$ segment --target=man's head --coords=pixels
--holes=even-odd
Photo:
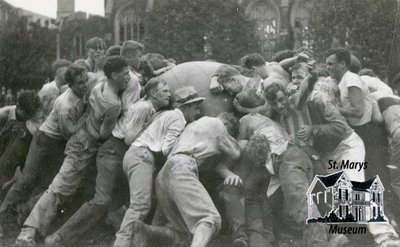
[[[218,77],[218,81],[222,86],[226,92],[227,92],[233,96],[237,95],[238,93],[242,91],[243,87],[243,85],[241,81],[242,77],[239,71],[233,67],[232,66],[222,65],[217,69],[216,74]]]
[[[223,112],[219,114],[218,117],[224,124],[226,128],[228,133],[232,136],[236,138],[237,135],[239,130],[239,121],[234,115],[234,114],[226,112]]]
[[[120,55],[121,51],[121,46],[119,45],[114,45],[110,46],[107,50],[106,49],[105,56],[109,57],[107,56],[111,56]]]
[[[87,71],[90,71],[91,69],[89,65],[85,60],[86,59],[76,59],[78,60],[74,61],[75,62],[73,63],[81,66],[85,68],[86,68]]]
[[[60,81],[62,84],[63,85],[65,84],[64,75],[65,72],[68,66],[72,64],[72,62],[68,60],[64,59],[59,59],[55,61],[54,61],[52,65],[52,70],[54,77],[56,81]]]
[[[279,51],[273,55],[272,60],[273,61],[278,63],[285,59],[294,57],[296,55],[296,51],[292,50],[285,49],[287,50],[283,50]]]
[[[121,48],[121,52],[120,55],[128,59],[129,63],[129,64],[133,69],[138,70],[140,65],[140,58],[144,50],[144,45],[142,45],[142,44],[132,40],[129,40],[124,42]]]
[[[244,63],[245,67],[249,69],[253,69],[257,75],[258,75],[263,79],[267,78],[268,76],[268,74],[265,61],[263,57],[260,54],[254,53],[246,56]]]
[[[30,119],[35,115],[39,108],[40,108],[41,104],[39,97],[34,90],[26,90],[25,91],[21,93],[17,99],[16,109],[17,119],[21,121],[25,121]]]
[[[106,44],[105,44],[104,40],[98,37],[94,37],[90,39],[89,39],[86,44],[86,48],[87,54],[89,59],[95,62],[96,62],[99,57],[103,56],[106,48]]]
[[[292,68],[292,82],[299,85],[307,78],[310,76],[308,65],[305,63],[296,63]]]
[[[254,167],[257,168],[263,167],[270,158],[271,154],[270,145],[270,143],[266,136],[261,134],[256,134],[251,137],[247,144],[246,149],[245,149],[249,159]]]
[[[281,116],[286,116],[288,115],[288,111],[289,105],[288,99],[284,91],[284,89],[280,84],[274,83],[273,83],[265,89],[265,96],[272,109]]]
[[[199,97],[199,96],[196,90],[191,86],[187,86],[176,90],[173,96],[174,100],[174,105],[180,109],[185,117],[186,121],[190,122],[194,121],[200,117],[201,113],[201,104],[204,100],[206,98],[202,97]]]
[[[242,107],[250,108],[254,108],[265,104],[265,99],[253,92],[244,90],[245,91],[243,91],[236,95],[236,98],[239,103]]]
[[[328,51],[326,61],[327,66],[327,70],[329,71],[331,77],[339,81],[340,81],[344,74],[348,71],[350,66],[351,66],[351,56],[350,52],[346,49],[342,48],[337,48],[339,49],[332,49]]]
[[[120,92],[124,90],[127,86],[128,83],[130,79],[129,70],[129,66],[128,61],[126,58],[119,56],[111,56],[106,59],[104,66],[104,72],[108,79],[108,80],[112,86],[117,88]]]
[[[68,84],[68,85],[71,90],[77,97],[81,98],[88,93],[88,79],[87,70],[86,68],[76,64],[71,64],[67,69],[65,73],[65,80]]]
[[[164,108],[169,106],[170,104],[170,99],[171,95],[168,84],[167,84],[166,80],[159,78],[151,78],[147,83],[144,89],[145,93],[147,97],[152,103],[155,108],[158,109]]]

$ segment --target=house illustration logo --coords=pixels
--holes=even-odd
[[[364,182],[351,181],[342,170],[338,172],[324,176],[315,176],[307,192],[308,204],[308,215],[307,224],[316,222],[329,224],[350,223],[359,223],[364,224],[374,222],[386,222],[384,214],[383,196],[384,188],[382,183],[378,175]]]

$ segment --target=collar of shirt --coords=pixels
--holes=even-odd
[[[68,96],[68,100],[73,103],[74,107],[75,106],[84,98],[79,98],[70,88],[67,90]]]

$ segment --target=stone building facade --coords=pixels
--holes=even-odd
[[[256,22],[255,30],[262,44],[261,50],[265,53],[283,49],[298,48],[305,45],[309,45],[310,39],[308,36],[308,29],[311,7],[311,0],[238,0],[239,4],[245,5],[246,13],[248,17]],[[113,44],[120,44],[124,41],[130,39],[142,41],[148,31],[146,27],[146,14],[152,11],[153,6],[158,2],[154,0],[105,0],[105,15],[108,19],[113,31]]]

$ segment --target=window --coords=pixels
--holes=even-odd
[[[345,192],[345,199],[348,201],[349,200],[348,195],[348,189],[346,189]]]
[[[339,189],[339,200],[343,199],[342,198],[342,189]]]
[[[342,217],[342,205],[339,205],[339,217]]]
[[[374,203],[376,198],[375,197],[375,192],[373,192],[372,195],[373,196],[372,200]]]
[[[379,204],[380,200],[380,193],[377,193],[377,201]]]
[[[377,208],[373,207],[373,218],[377,217],[376,216],[376,209]]]
[[[139,42],[143,40],[145,35],[145,26],[143,16],[139,13],[132,7],[128,7],[122,11],[118,17],[119,25],[119,32],[120,42],[122,42],[128,40],[134,40],[139,41]]]

